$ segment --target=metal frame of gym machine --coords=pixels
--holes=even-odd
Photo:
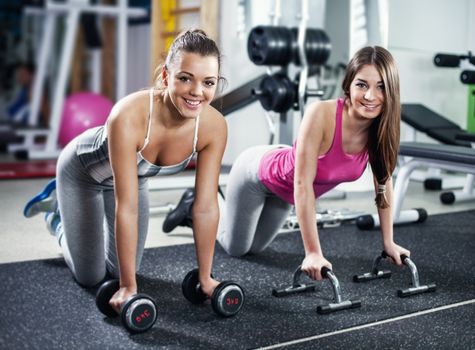
[[[62,111],[74,48],[74,39],[78,29],[81,14],[86,13],[117,18],[117,67],[116,100],[126,95],[127,40],[127,19],[147,16],[147,10],[143,8],[131,8],[127,6],[127,0],[118,0],[117,5],[90,5],[88,0],[69,0],[65,2],[58,2],[50,0],[45,0],[44,8],[27,7],[25,11],[26,15],[43,15],[45,19],[44,28],[37,66],[37,71],[34,78],[32,100],[28,123],[29,127],[16,130],[17,134],[24,137],[24,142],[20,144],[11,144],[8,148],[9,152],[25,151],[28,159],[42,159],[55,158],[59,155],[58,140]],[[33,128],[38,122],[42,91],[45,81],[49,55],[51,54],[55,31],[60,16],[66,16],[66,30],[63,36],[59,66],[59,70],[55,81],[49,129]],[[39,147],[33,142],[37,136],[46,136],[46,144]]]

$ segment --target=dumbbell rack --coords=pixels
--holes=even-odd
[[[304,113],[304,107],[307,97],[312,96],[320,97],[325,93],[318,89],[312,92],[307,89],[307,79],[309,75],[319,73],[319,68],[326,63],[330,55],[331,49],[330,39],[322,29],[307,28],[308,16],[308,1],[302,0],[301,5],[300,21],[298,28],[291,28],[278,26],[280,14],[280,2],[276,0],[274,11],[271,16],[273,26],[258,26],[252,29],[249,35],[247,46],[249,59],[257,65],[263,65],[267,66],[268,75],[263,78],[259,86],[253,89],[253,93],[261,103],[266,112],[272,111],[280,114],[279,144],[293,144],[293,119],[292,110],[299,110],[302,118]],[[289,76],[289,65],[292,63],[300,69],[293,81]],[[273,74],[271,67],[279,66],[279,70]]]

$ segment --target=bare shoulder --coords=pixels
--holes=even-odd
[[[305,114],[305,119],[311,119],[306,122],[311,124],[318,123],[326,123],[329,119],[333,119],[336,112],[336,106],[337,100],[325,100],[323,101],[315,101],[307,106]]]
[[[211,106],[207,106],[202,112],[200,116],[199,134],[198,141],[198,149],[203,149],[209,145],[220,145],[219,148],[224,148],[227,141],[227,123],[223,115],[217,110]]]
[[[149,95],[148,91],[137,91],[119,100],[112,109],[107,122],[108,128],[108,133],[110,138],[120,139],[125,142],[127,140],[137,148],[142,140],[145,127],[148,115],[149,105]]]
[[[308,106],[308,110],[312,113],[319,114],[317,115],[326,114],[334,114],[335,111],[336,113],[336,106],[337,100],[325,100],[321,101],[316,101],[312,103]]]
[[[211,133],[222,132],[226,132],[227,128],[227,124],[225,119],[223,115],[217,110],[211,106],[207,106],[203,111],[200,117],[200,127],[206,134]]]
[[[143,123],[144,118],[140,118],[140,115],[144,117],[148,116],[149,106],[149,90],[139,90],[141,91],[134,92],[124,97],[118,101],[114,106],[111,111],[110,116],[111,121],[117,122],[121,122],[132,123],[138,125]]]

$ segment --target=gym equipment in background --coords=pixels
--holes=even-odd
[[[251,30],[248,38],[247,47],[248,55],[251,61],[257,65],[271,65],[284,66],[293,63],[298,66],[302,64],[300,57],[298,40],[299,28],[293,28],[274,26],[257,26]],[[304,49],[307,64],[312,65],[321,65],[326,63],[331,53],[331,45],[330,40],[326,32],[321,29],[313,28],[307,28],[305,34],[305,45]]]
[[[423,208],[413,208],[406,210],[400,211],[393,221],[394,225],[399,225],[409,223],[420,223],[425,222],[428,216],[427,211]],[[369,230],[380,226],[379,217],[377,214],[366,214],[356,217],[356,223],[357,227],[362,230]]]
[[[339,226],[345,223],[349,223],[366,214],[364,212],[351,210],[347,209],[342,209],[340,210],[331,210],[317,211],[316,215],[317,227],[322,228]],[[295,209],[293,209],[287,218],[283,225],[284,228],[292,230],[296,230],[299,229],[299,225]]]
[[[320,97],[324,95],[324,91],[320,87],[319,77],[321,73],[321,69],[327,61],[331,53],[331,45],[329,37],[322,29],[312,28],[307,28],[308,16],[308,1],[302,0],[301,5],[300,20],[298,28],[291,28],[279,26],[280,12],[280,1],[276,1],[271,17],[272,25],[268,26],[264,25],[258,26],[252,29],[248,37],[247,47],[249,59],[257,65],[267,65],[267,77],[263,78],[259,86],[253,89],[253,93],[261,103],[264,109],[271,133],[275,130],[273,118],[267,112],[272,111],[280,114],[279,144],[293,144],[293,109],[299,110],[302,117],[307,97],[311,96]],[[317,86],[312,92],[307,88],[307,80],[311,69],[316,77]],[[291,62],[297,70],[296,79],[290,79],[289,74]],[[279,66],[280,70],[276,73],[272,71],[271,66]],[[272,134],[270,140],[274,141]]]
[[[409,126],[405,141],[417,142],[417,132],[421,132],[443,144],[456,145],[471,147],[470,143],[459,138],[459,135],[467,133],[460,126],[440,114],[435,112],[421,104],[414,104],[402,104],[401,120]],[[448,176],[441,174],[441,170],[430,168],[423,172],[414,172],[411,176],[412,179],[424,182],[424,188],[432,190],[444,190],[465,187],[468,182],[470,177]],[[457,67],[465,65],[469,67],[473,65],[474,58],[470,53],[467,55],[439,54],[434,55],[434,64],[439,67]],[[475,86],[469,86],[469,109],[467,124],[467,128],[470,132],[470,124],[475,122],[475,112],[472,107],[475,99],[475,95],[470,92]],[[471,75],[469,70],[464,70],[461,74],[461,80],[468,82]],[[475,80],[472,79],[472,85]]]
[[[244,303],[245,297],[243,289],[236,283],[232,281],[222,281],[215,289],[211,298],[211,302],[213,311],[220,316],[225,317],[230,317],[236,315],[241,309]],[[186,274],[182,284],[182,291],[185,298],[193,304],[202,304],[209,298],[200,290],[199,277],[199,269],[195,269]]]
[[[21,155],[30,159],[45,159],[56,158],[59,154],[58,140],[61,117],[66,90],[66,86],[71,66],[75,39],[82,14],[94,14],[104,17],[112,17],[117,19],[117,69],[116,96],[117,100],[126,95],[127,37],[127,21],[131,18],[142,18],[147,16],[147,10],[143,8],[137,8],[127,7],[127,0],[119,0],[116,5],[91,4],[85,0],[67,1],[63,2],[46,0],[39,6],[26,6],[25,14],[45,16],[44,29],[38,55],[37,70],[34,81],[31,107],[30,112],[29,125],[34,125],[38,118],[40,104],[43,86],[46,80],[46,73],[49,62],[49,56],[52,52],[54,37],[59,20],[64,19],[66,23],[64,35],[62,36],[61,49],[58,61],[58,71],[54,81],[54,91],[52,95],[50,123],[50,128],[36,129],[26,128],[16,130],[17,134],[24,137],[24,142],[20,144],[13,144],[8,147],[9,151],[13,153],[21,151]],[[42,145],[35,144],[35,138],[39,136],[46,138],[46,143]]]
[[[475,58],[469,50],[468,54],[457,55],[451,54],[444,54],[440,53],[435,55],[434,60],[434,64],[439,67],[459,67],[463,69],[460,75],[460,81],[464,84],[468,85],[468,97],[467,130],[470,132],[475,132]],[[462,190],[448,191],[441,193],[440,198],[441,202],[445,204],[452,204],[458,202],[475,201],[475,176],[472,174],[467,174],[465,180]],[[469,148],[472,144],[475,149],[475,142],[469,143],[466,141],[470,140],[470,136],[466,137],[465,132],[460,132],[455,135],[455,139],[459,142],[463,142],[468,143]]]
[[[457,136],[465,132],[460,126],[442,115],[432,110],[421,104],[406,103],[408,104],[402,104],[401,116],[401,120],[409,126],[406,141],[417,142],[417,132],[425,133],[426,135],[443,144],[463,146],[470,147],[470,143],[459,139]],[[411,179],[423,182],[426,189],[433,190],[437,190],[461,187],[465,179],[460,177],[450,176],[442,177],[440,169],[430,168],[419,173],[414,172],[411,176]],[[403,163],[405,159],[401,158],[398,160]]]
[[[436,291],[436,285],[432,283],[424,285],[420,285],[419,280],[419,276],[417,268],[413,261],[407,256],[403,254],[401,256],[401,260],[403,264],[409,267],[411,273],[412,285],[411,287],[397,290],[397,295],[402,298],[414,295],[428,292],[432,292]],[[365,273],[361,275],[357,275],[353,276],[353,282],[364,282],[376,279],[385,278],[391,278],[391,271],[387,270],[380,270],[379,267],[381,263],[384,259],[390,258],[388,254],[384,250],[380,255],[374,260],[373,265],[371,272]]]
[[[157,319],[157,307],[155,302],[152,298],[145,294],[139,293],[128,298],[121,307],[120,311],[120,315],[122,323],[127,330],[132,333],[138,333],[145,332],[153,326]],[[110,306],[109,302],[112,297],[120,288],[119,280],[114,279],[107,281],[100,286],[96,294],[96,304],[101,313],[108,317],[117,317],[119,314]]]
[[[402,205],[412,172],[419,168],[425,168],[429,167],[475,175],[475,149],[461,146],[410,142],[403,142],[400,144],[399,155],[412,158],[400,166],[394,187],[393,210],[394,224],[408,223],[413,222],[423,222],[427,214],[425,210],[415,209],[401,211]],[[359,229],[369,229],[379,227],[379,217],[376,213],[362,218],[357,218],[357,224]],[[475,135],[466,134],[464,137],[475,143]]]
[[[342,300],[339,281],[331,270],[325,266],[321,268],[321,274],[324,279],[328,279],[331,283],[334,295],[334,298],[332,303],[325,304],[317,306],[317,313],[322,314],[327,314],[342,310],[361,307],[361,300]],[[281,289],[272,289],[272,295],[276,297],[282,297],[297,293],[300,293],[310,291],[315,291],[317,284],[315,282],[304,284],[299,282],[302,274],[301,265],[295,271],[293,277],[292,284],[288,287]]]
[[[107,98],[98,94],[90,92],[80,92],[70,96],[65,99],[64,103],[58,140],[60,145],[63,147],[68,143],[76,136],[88,129],[97,126],[104,125],[105,122],[114,104]]]

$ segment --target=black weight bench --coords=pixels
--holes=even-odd
[[[458,125],[421,104],[402,104],[401,120],[411,127],[413,130],[425,133],[426,135],[443,144],[467,147],[471,147],[471,134],[460,128]],[[435,170],[431,168],[423,177],[425,189],[439,190],[451,188],[464,187],[461,191],[444,192],[441,196],[441,201],[445,204],[452,204],[456,202],[466,201],[475,199],[475,194],[471,194],[474,183],[472,177],[468,176],[464,179],[453,179],[443,181],[440,173],[440,169]],[[410,141],[416,141],[415,132]],[[421,177],[413,174],[413,178]]]
[[[393,210],[394,223],[397,224],[413,222],[417,221],[422,222],[426,218],[421,218],[420,211],[414,209],[401,211],[402,206],[412,172],[421,167],[430,167],[440,169],[465,173],[473,179],[475,175],[475,149],[462,146],[411,142],[402,142],[400,145],[399,156],[412,157],[399,168],[394,187]],[[358,218],[357,223],[359,228],[366,229],[379,226],[379,218],[377,214],[373,214]],[[475,134],[469,139],[475,141]]]
[[[413,158],[401,166],[398,173],[394,189],[394,213],[398,213],[401,208],[403,199],[405,195],[410,175],[416,168],[424,167],[428,167],[464,173],[468,174],[466,179],[471,179],[471,186],[473,189],[473,180],[475,173],[475,149],[461,146],[408,142],[406,143],[401,143],[400,147],[399,156],[406,156]],[[475,141],[475,136],[472,136],[474,143]]]
[[[406,123],[417,131],[425,133],[432,138],[444,144],[471,147],[470,142],[457,139],[457,135],[458,135],[466,132],[458,126],[458,125],[421,104],[402,104],[401,120]]]

